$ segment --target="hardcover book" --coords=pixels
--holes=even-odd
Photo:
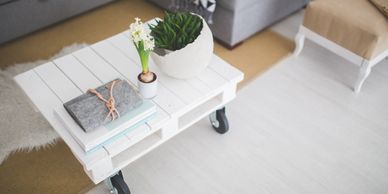
[[[89,132],[100,126],[108,123],[121,115],[123,115],[132,110],[140,106],[143,102],[143,100],[129,83],[118,79],[101,86],[95,89],[91,89],[84,94],[64,103],[64,107],[75,121],[84,131]]]
[[[140,125],[144,124],[156,114],[156,106],[153,102],[148,100],[144,100],[142,105],[111,122],[107,124],[101,126],[92,131],[87,133],[83,131],[80,127],[71,117],[64,108],[59,109],[55,109],[55,114],[62,123],[66,128],[70,134],[76,141],[85,152],[90,152],[101,147],[102,146],[108,144],[113,141],[117,138],[122,136],[130,132]]]
[[[54,113],[67,129],[67,130],[85,152],[89,152],[102,146],[131,131],[138,126],[145,123],[149,119],[156,113],[156,107],[151,100],[143,100],[129,83],[123,80],[116,79],[95,89],[91,89],[86,93],[73,99],[68,102],[64,103],[63,108],[55,109]]]

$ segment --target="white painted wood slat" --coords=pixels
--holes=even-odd
[[[98,78],[102,83],[106,83],[111,81],[117,78],[124,79],[122,75],[119,73],[103,59],[99,56],[89,47],[86,47],[73,53],[71,54],[74,56]]]
[[[170,115],[166,112],[158,105],[157,104],[156,109],[157,113],[156,113],[155,117],[146,122],[150,127],[151,129],[155,129],[163,125],[170,117]]]
[[[108,41],[118,48],[126,55],[132,60],[136,62],[137,65],[141,64],[139,55],[138,54],[135,46],[131,40],[129,38],[129,34],[127,37],[125,33],[120,33],[107,39]],[[126,33],[128,31],[127,29]]]
[[[97,79],[94,75],[75,58],[71,55],[67,55],[65,56],[54,60],[54,62],[58,68],[62,70],[62,71],[77,87],[81,89],[83,93],[87,92],[87,90],[91,88],[95,88],[101,85],[102,83],[101,81]]]
[[[213,90],[222,86],[229,83],[229,81],[224,78],[211,69],[210,68],[206,68],[197,78],[203,82],[212,90]]]
[[[82,94],[82,92],[56,67],[54,63],[50,62],[45,64],[44,64],[35,68],[35,71],[40,77],[49,87],[61,100],[62,102],[66,102]]]
[[[83,64],[83,65],[90,68],[89,71],[97,77],[97,78],[105,83],[117,78],[126,79],[125,77],[118,72],[109,64],[105,61],[91,49],[88,47],[85,48],[80,50],[72,54]],[[149,124],[151,128],[155,128],[156,126],[161,124],[166,121],[169,117],[168,113],[161,108],[156,102],[157,108],[157,115],[146,123]],[[136,88],[138,87],[137,86],[133,84],[132,85]]]
[[[184,80],[180,80],[172,78],[166,75],[156,66],[150,57],[149,62],[150,69],[158,75],[159,84],[160,83],[167,87],[172,92],[187,104],[191,103],[194,101],[199,99],[201,95],[200,91],[195,88]],[[139,59],[136,52],[137,52],[134,46],[130,40],[121,33],[108,39],[109,42],[126,56],[132,60],[135,61]],[[136,63],[140,68],[140,63]],[[202,84],[201,82],[197,84]]]
[[[55,116],[53,113],[53,109],[58,108],[58,109],[63,108],[62,101],[51,90],[46,84],[33,70],[28,71],[15,77],[15,79],[21,88],[25,91],[27,95],[31,100],[37,107],[42,114],[48,121],[53,127],[56,131],[71,149],[71,150],[80,162],[85,166],[90,166],[94,163],[105,157],[107,157],[107,153],[102,149],[97,151],[92,154],[86,155],[82,149],[69,133],[63,125]]]
[[[61,58],[54,61],[57,65],[71,80],[72,82],[80,88],[86,91],[88,89],[97,87],[103,84],[100,80],[96,78],[92,72],[91,72],[78,61],[75,57],[71,55],[66,56]],[[103,146],[109,153],[112,158],[115,154],[119,153],[118,150],[122,150],[128,148],[131,143],[127,137],[123,136],[112,142]],[[149,125],[158,124],[162,121],[168,120],[168,117],[163,111],[159,109],[159,113],[156,118],[154,118],[152,122],[149,123]],[[66,118],[66,124],[70,128],[76,128],[76,124],[69,116],[66,112],[59,111],[59,114],[61,114],[61,118]],[[147,124],[142,126],[138,127],[146,131],[150,130]],[[98,58],[97,54],[88,54],[94,58]],[[108,65],[105,63],[100,63],[100,65],[104,66]],[[114,69],[104,68],[108,70],[114,71]],[[107,74],[114,74],[114,72],[110,72]],[[91,66],[91,63],[86,65]],[[119,74],[117,71],[117,75]]]
[[[126,79],[125,77],[118,72],[109,64],[105,61],[91,49],[88,47],[85,48],[80,50],[72,54],[87,67],[91,69],[88,70],[98,78],[96,79],[102,80],[104,84],[105,83],[117,78]],[[156,110],[157,108],[157,113],[155,117],[147,122],[151,127],[152,128],[165,122],[169,117],[168,113],[162,109],[158,103],[154,103],[157,105]],[[136,88],[138,87],[132,83],[132,85]]]
[[[53,63],[48,66],[44,68],[40,68],[39,71],[43,79],[49,83],[51,83],[50,87],[54,90],[59,90],[62,85],[70,85],[74,84],[80,88],[87,90],[89,88],[93,88],[98,86],[102,84],[101,81],[94,77],[92,73],[83,66],[77,59],[70,55],[60,58],[60,60],[56,60],[57,66],[73,80],[66,79],[66,76],[60,71],[55,71],[56,67]],[[120,153],[116,150],[122,150],[128,148],[131,144],[127,136],[123,136],[112,142],[113,144],[104,145],[104,148],[108,151],[109,155]],[[61,118],[65,118],[65,131],[67,127],[74,128],[76,124],[70,117],[64,109],[61,102],[59,103],[56,109]],[[80,91],[74,87],[72,91],[68,90],[69,98],[73,98],[79,95]],[[105,149],[99,149],[86,155],[102,155],[98,153],[105,152]],[[140,129],[145,129],[148,131],[150,130],[148,125],[143,125]],[[51,82],[55,78],[63,78],[58,80],[62,82]],[[89,165],[85,167],[89,170],[92,168],[93,164],[89,164]],[[100,159],[92,161],[97,163]],[[161,116],[165,116],[161,110]],[[165,120],[169,117],[161,119]]]
[[[209,67],[227,80],[229,80],[232,82],[237,83],[243,80],[244,76],[244,74],[236,68],[226,62],[218,56],[217,55],[213,55],[212,59],[209,65]]]
[[[102,57],[113,67],[125,77],[133,84],[136,85],[137,81],[137,74],[142,71],[139,66],[135,65],[133,61],[129,59],[107,42],[100,42],[90,47],[98,54],[98,55]],[[158,85],[158,94],[153,100],[162,108],[171,115],[172,114],[184,107],[184,103],[162,85]],[[124,73],[128,71],[128,74]]]
[[[104,147],[109,154],[111,158],[112,157],[118,154],[122,151],[129,147],[131,144],[130,139],[125,135],[123,136],[122,136],[111,143],[106,145],[104,145]]]
[[[138,138],[142,138],[145,137],[146,134],[150,132],[150,130],[148,126],[147,125],[143,125],[138,127],[129,133],[119,138],[110,144],[105,145],[104,147],[108,152],[111,158],[112,158],[131,146],[138,142],[140,139]]]
[[[82,80],[71,80],[66,77],[61,70],[59,70],[57,66],[53,63],[49,63],[38,67],[34,69],[40,77],[51,90],[55,92],[58,91],[57,96],[61,99],[65,100],[61,102],[66,102],[82,94],[79,88],[74,85],[74,82],[77,81],[82,82]],[[108,157],[106,151],[103,149],[99,149],[94,152],[90,154],[83,153],[81,158],[84,157],[89,157],[93,158],[85,167],[89,170],[94,167],[92,166],[101,160],[100,156]],[[56,109],[61,110],[58,112],[64,116],[69,116],[63,107],[63,103],[55,107],[51,107],[51,109]],[[68,73],[70,73],[77,70],[67,69]],[[69,67],[75,67],[68,60]],[[93,85],[98,84],[99,80],[94,80],[98,83],[88,83]],[[75,83],[76,85],[80,85],[82,83]],[[71,61],[77,63],[77,60]],[[57,120],[59,118],[54,118]],[[77,144],[78,148],[80,146]],[[53,111],[50,113],[53,114]],[[70,123],[72,122],[67,122]]]
[[[117,50],[107,42],[106,41],[102,41],[90,46],[92,47],[91,48],[114,68],[119,72],[123,74],[130,82],[136,84],[137,82],[137,75],[141,72],[141,68],[138,66],[133,64],[135,63],[135,62],[128,58],[124,56],[121,52],[117,52]]]
[[[206,94],[210,92],[211,92],[211,88],[202,81],[197,78],[194,78],[186,80],[187,83],[195,88],[202,94]]]

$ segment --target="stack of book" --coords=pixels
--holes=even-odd
[[[99,98],[94,94],[90,92],[84,94],[64,104],[64,108],[55,110],[55,114],[64,125],[75,140],[86,153],[90,153],[114,141],[118,138],[132,131],[146,122],[156,114],[156,105],[150,100],[146,100],[139,96],[135,90],[126,81],[120,80],[120,82],[110,91],[109,85],[111,82],[95,89],[104,99],[109,99],[111,92],[114,96],[117,113],[113,112],[117,117],[112,119],[113,114],[109,115],[110,111],[104,101]]]

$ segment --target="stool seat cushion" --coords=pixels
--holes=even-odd
[[[372,59],[388,49],[388,20],[369,2],[365,0],[316,0],[311,2],[306,9],[303,25],[314,32],[334,42],[341,46],[366,59]]]

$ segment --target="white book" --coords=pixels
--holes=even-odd
[[[135,109],[129,112],[115,120],[105,125],[99,127],[93,131],[86,133],[73,119],[66,110],[62,107],[54,110],[54,113],[62,123],[68,131],[85,152],[89,153],[96,149],[113,141],[117,138],[131,131],[139,125],[144,123],[156,113],[156,107],[154,103],[148,100],[144,100],[142,105]]]

